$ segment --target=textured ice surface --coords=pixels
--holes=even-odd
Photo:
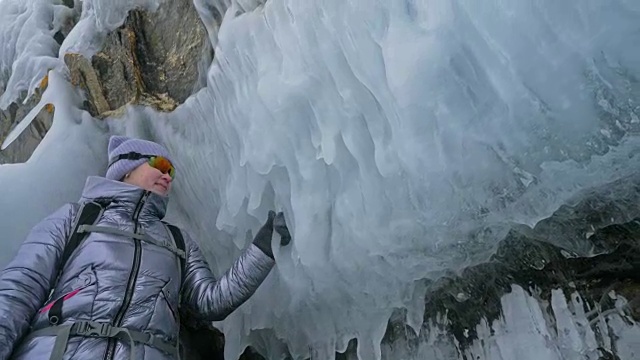
[[[402,339],[385,344],[382,350],[384,359],[405,360],[447,360],[460,359],[489,360],[593,360],[611,357],[611,353],[616,353],[620,359],[634,359],[640,356],[640,325],[626,314],[626,300],[614,293],[610,294],[617,299],[616,308],[605,311],[601,308],[585,309],[585,305],[578,293],[571,293],[568,299],[561,290],[553,290],[550,304],[526,293],[521,287],[514,285],[511,293],[502,296],[502,316],[490,323],[484,318],[475,330],[479,336],[468,349],[462,349],[451,335],[442,330],[448,321],[446,314],[442,314],[424,329],[418,346],[412,346]]]
[[[106,126],[91,118],[88,113],[77,110],[82,101],[67,81],[53,70],[49,78],[49,87],[44,96],[45,102],[48,98],[55,107],[53,125],[45,137],[28,161],[22,164],[0,164],[0,230],[0,267],[4,267],[13,256],[31,228],[39,221],[67,202],[78,201],[87,176],[97,174],[103,174],[107,161],[104,151],[107,145],[108,134]]]
[[[510,222],[533,224],[579,190],[637,170],[637,86],[632,78],[640,72],[639,53],[625,45],[638,36],[633,3],[583,3],[579,7],[548,2],[407,2],[400,4],[325,1],[321,3],[273,1],[255,11],[225,20],[220,30],[215,62],[209,73],[209,86],[163,122],[156,121],[152,136],[169,144],[185,163],[185,178],[178,179],[177,198],[199,238],[214,237],[223,239],[209,221],[215,217],[218,228],[232,235],[237,246],[246,244],[245,223],[255,230],[269,207],[283,208],[292,224],[295,240],[293,249],[277,252],[279,269],[257,296],[222,325],[227,336],[226,357],[236,358],[247,342],[265,344],[265,331],[251,333],[252,329],[271,328],[299,356],[307,355],[309,345],[317,358],[329,358],[334,350],[344,348],[349,337],[358,337],[361,359],[374,359],[391,309],[411,304],[413,280],[480,261],[489,253]],[[208,247],[221,271],[228,266],[236,250],[225,241]],[[582,254],[582,244],[562,244]]]
[[[0,109],[5,109],[25,91],[30,96],[42,77],[46,74],[47,69],[55,67],[56,60],[54,56],[59,46],[53,37],[57,30],[54,26],[54,7],[49,0],[35,0],[31,1],[11,0],[3,0],[0,16]]]
[[[421,323],[421,289],[416,289],[413,281],[484,261],[512,222],[534,224],[582,189],[622,177],[639,169],[638,110],[640,51],[632,45],[640,41],[640,4],[634,0],[566,2],[546,1],[321,1],[216,2],[203,0],[195,3],[203,17],[214,18],[212,5],[228,7],[215,41],[216,57],[208,73],[208,85],[170,114],[157,114],[148,109],[131,107],[124,120],[108,120],[112,131],[156,140],[166,144],[175,155],[178,174],[169,216],[191,231],[200,240],[217,274],[225,270],[248,242],[271,208],[285,211],[294,239],[293,246],[275,252],[278,266],[255,296],[220,325],[226,336],[225,359],[236,359],[248,343],[277,359],[284,342],[296,358],[329,359],[335,350],[344,350],[349,339],[358,337],[360,359],[379,359],[386,321],[395,307],[407,307],[414,325]],[[103,31],[118,26],[131,2],[91,2],[83,8],[83,17],[59,50],[90,54],[99,48]],[[509,342],[526,340],[539,323],[534,321],[515,328],[513,337],[500,338],[507,343],[477,351],[503,351],[511,359]],[[508,322],[529,313],[530,300],[504,303],[513,308],[504,319]],[[78,193],[81,180],[47,179],[70,195]],[[57,113],[53,126],[73,135],[86,128],[62,122]],[[58,151],[77,152],[77,142],[55,142]],[[58,163],[58,171],[72,172],[82,160]],[[16,190],[13,200],[2,203],[5,208],[33,195]],[[25,211],[1,218],[3,228],[24,217]],[[588,247],[581,243],[561,243],[570,250],[585,254]],[[38,151],[52,150],[56,132],[52,131]],[[45,67],[43,63],[36,71],[18,77],[31,83]],[[565,351],[553,346],[545,348],[550,359]],[[88,166],[78,176],[100,169],[86,158]],[[104,150],[103,141],[88,145],[97,154]],[[527,347],[534,348],[544,337],[533,338]],[[578,341],[563,335],[556,341]],[[8,173],[12,167],[0,167],[0,174]],[[29,169],[44,160],[30,160]],[[51,197],[48,209],[61,199]],[[139,3],[152,9],[155,2]],[[77,120],[80,113],[67,114]]]

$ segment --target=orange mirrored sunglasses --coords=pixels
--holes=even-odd
[[[110,162],[109,166],[120,160],[137,160],[145,158],[148,158],[148,164],[152,167],[157,169],[163,173],[167,173],[173,180],[175,177],[175,168],[170,161],[166,158],[162,156],[150,155],[146,155],[135,152],[131,152],[119,155]]]
[[[149,158],[148,163],[150,166],[157,169],[163,173],[167,173],[173,180],[175,177],[175,169],[171,162],[167,158],[160,156],[153,156]]]

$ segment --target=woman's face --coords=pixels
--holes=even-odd
[[[170,175],[150,166],[148,163],[143,163],[126,176],[123,180],[126,183],[134,185],[162,196],[167,196],[171,188],[172,179]]]

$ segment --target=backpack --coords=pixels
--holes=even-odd
[[[84,239],[88,236],[89,232],[85,231],[78,231],[83,226],[95,225],[100,218],[106,207],[110,204],[111,200],[96,200],[94,201],[81,204],[72,226],[72,230],[66,242],[60,264],[58,266],[57,274],[49,295],[51,297],[56,286],[62,274],[64,268],[68,260]],[[185,250],[185,241],[179,228],[163,221],[164,226],[169,229],[170,234],[176,248],[184,254]],[[57,325],[62,318],[62,309],[63,299],[61,298],[53,304],[48,313],[49,321],[52,325]],[[182,277],[185,273],[185,258],[179,256]]]

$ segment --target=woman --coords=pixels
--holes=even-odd
[[[245,252],[221,278],[216,280],[196,243],[183,231],[174,232],[161,221],[164,216],[175,170],[165,147],[153,142],[119,136],[110,138],[108,150],[109,166],[105,177],[89,177],[79,204],[67,204],[34,227],[14,259],[0,275],[0,359],[56,360],[69,359],[179,359],[178,339],[180,313],[205,321],[222,320],[250,297],[266,277],[274,265],[271,240],[274,227],[281,236],[281,245],[291,240],[282,213],[270,212],[267,220]],[[96,213],[97,219],[87,225],[86,210],[90,204],[100,204],[101,213]],[[78,244],[69,256],[65,253],[74,242]]]

